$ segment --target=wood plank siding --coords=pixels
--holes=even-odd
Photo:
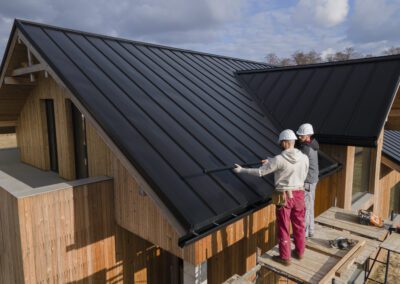
[[[1,214],[0,225],[1,230],[0,246],[1,252],[0,273],[0,283],[7,283],[146,283],[172,283],[180,278],[179,259],[116,225],[113,214],[114,208],[113,197],[113,181],[109,180],[69,187],[41,194],[19,198],[12,196],[5,189],[0,189]]]
[[[21,160],[31,165],[44,170],[49,170],[50,165],[45,111],[42,100],[49,99],[54,100],[55,117],[55,121],[57,133],[57,147],[59,166],[59,173],[60,177],[70,180],[75,179],[75,173],[73,149],[73,137],[71,125],[70,111],[67,102],[66,90],[59,87],[57,83],[50,78],[46,78],[42,75],[38,80],[37,86],[31,91],[19,116],[17,124],[17,138],[21,156]]]
[[[390,203],[391,191],[393,187],[399,183],[400,183],[400,172],[396,170],[394,170],[383,164],[381,165],[380,180],[380,196],[381,198],[379,199],[380,203],[380,213],[383,218],[389,217],[390,211]],[[397,200],[398,204],[400,204],[400,200]]]
[[[20,232],[18,226],[18,206],[17,199],[7,191],[0,187],[0,283],[23,283],[23,265],[20,237]]]

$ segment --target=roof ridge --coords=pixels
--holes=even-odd
[[[361,58],[345,60],[329,62],[316,63],[308,64],[297,65],[285,66],[274,66],[274,68],[257,69],[251,70],[243,70],[237,71],[237,74],[259,73],[287,70],[293,70],[313,68],[322,67],[330,67],[340,65],[345,65],[369,63],[380,62],[385,61],[396,60],[400,60],[400,54],[396,55],[389,55],[369,57],[365,58]]]
[[[99,37],[116,41],[122,41],[133,44],[154,47],[171,50],[201,55],[233,60],[243,62],[265,65],[267,69],[270,65],[264,62],[260,62],[252,60],[245,59],[222,55],[215,54],[199,51],[181,48],[159,44],[133,40],[125,38],[115,36],[111,36],[98,33],[92,32],[83,31],[75,29],[61,27],[53,25],[46,24],[30,21],[29,20],[15,19],[15,22],[19,24],[26,24],[31,25],[53,29],[70,32],[71,33],[82,34],[95,37]],[[254,70],[260,70],[258,69],[251,69]]]

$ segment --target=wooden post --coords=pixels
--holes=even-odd
[[[346,209],[351,210],[352,202],[352,192],[353,184],[354,168],[355,150],[355,146],[343,146],[343,151],[342,155],[343,159],[342,161],[343,165],[343,168],[340,174],[339,185],[337,196],[337,202],[336,206]]]
[[[184,261],[183,266],[183,283],[186,284],[207,284],[207,261],[204,262],[196,266],[188,262]]]
[[[380,201],[381,203],[382,192],[380,192],[379,187],[380,180],[381,158],[382,154],[383,136],[383,129],[379,136],[377,142],[377,146],[375,150],[374,148],[371,154],[371,167],[370,172],[369,189],[370,193],[374,194],[374,208],[373,212],[378,215],[382,215]]]
[[[27,46],[28,63],[28,66],[31,67],[32,65],[32,59],[30,50]],[[35,79],[34,80],[34,76],[31,72],[30,75],[30,80],[32,83]]]

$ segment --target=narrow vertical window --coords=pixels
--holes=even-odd
[[[79,179],[88,177],[88,165],[87,150],[86,127],[86,123],[84,115],[71,103],[72,118],[72,122],[74,138],[75,163],[76,174],[76,178]]]
[[[46,116],[48,136],[49,153],[50,161],[50,170],[56,172],[58,172],[58,160],[57,147],[56,132],[55,115],[54,108],[54,104],[53,100],[49,99],[44,100],[44,101]]]

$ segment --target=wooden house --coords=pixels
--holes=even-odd
[[[400,180],[397,132],[386,132],[384,145],[383,129],[400,130],[400,99],[396,98],[400,68],[400,57],[388,57],[302,68],[273,68],[261,63],[144,43],[16,20],[14,24],[0,70],[0,128],[16,131],[18,148],[0,150],[0,283],[133,283],[220,283],[236,273],[242,274],[255,266],[257,254],[275,245],[274,206],[269,204],[274,179],[239,176],[228,170],[212,171],[235,163],[252,164],[280,152],[276,140],[283,127],[295,128],[306,120],[315,124],[326,155],[320,157],[322,174],[317,193],[317,213],[333,205],[345,208],[372,208],[378,213],[388,216],[390,191]],[[357,108],[356,124],[350,131],[337,124],[334,132],[319,123],[318,117],[306,114],[323,113],[327,126],[333,123],[330,119],[347,120],[341,111],[345,100],[353,102],[345,111],[349,114],[358,101],[363,107]],[[306,91],[308,87],[327,95],[328,106],[318,107],[317,100],[294,94],[318,94]],[[292,104],[288,109],[281,104],[283,95]],[[303,100],[307,105],[307,112],[298,107]],[[322,73],[325,77],[312,79]],[[368,125],[361,127],[364,118]]]

